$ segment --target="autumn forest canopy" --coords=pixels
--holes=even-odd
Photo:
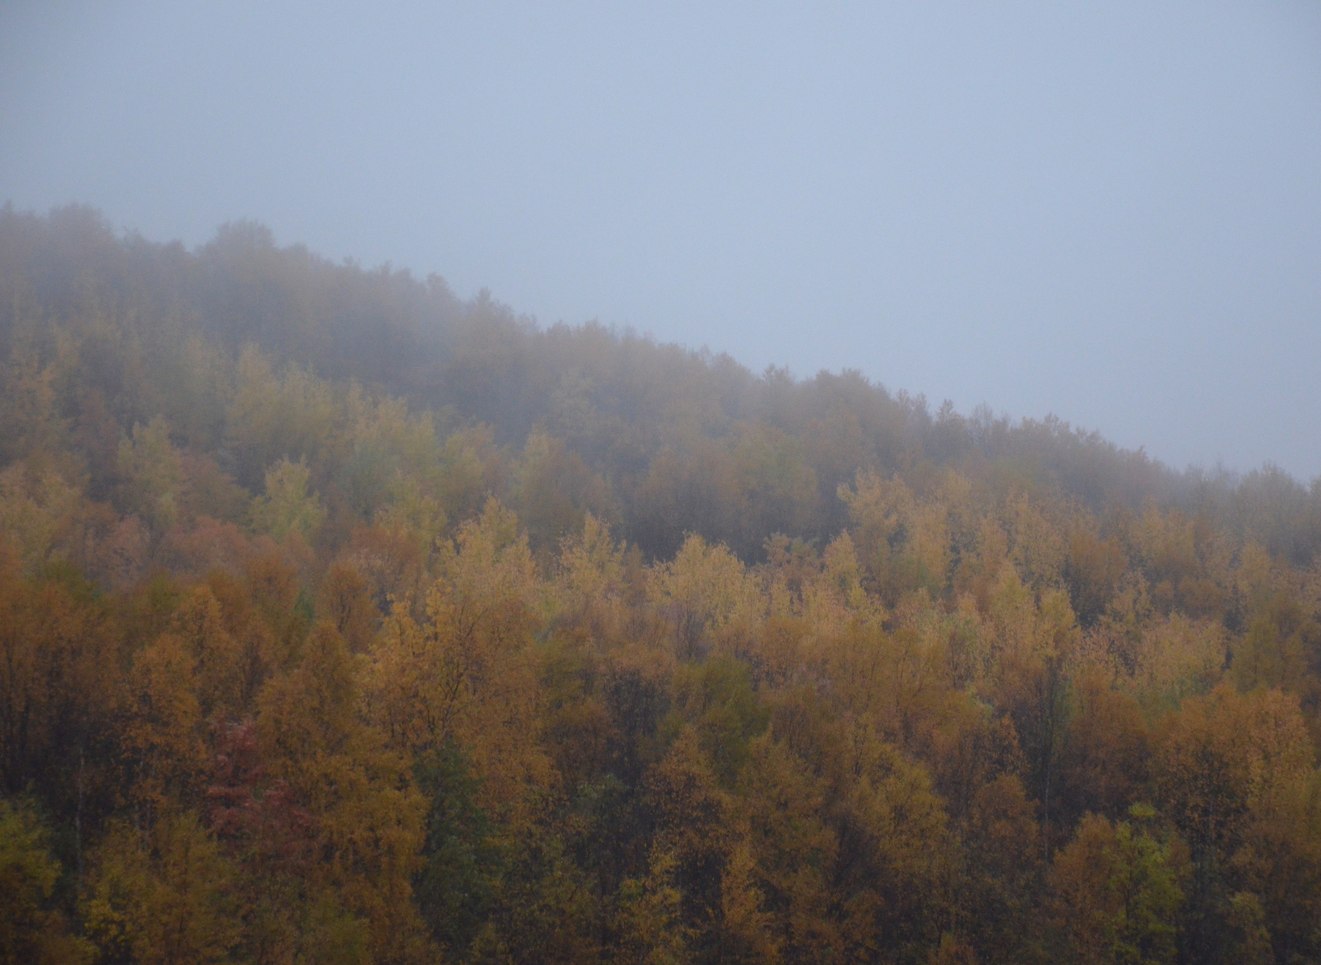
[[[1054,419],[1016,421],[891,393],[854,371],[796,378],[592,324],[541,328],[485,295],[463,301],[438,278],[328,261],[249,222],[225,226],[199,250],[118,234],[87,207],[36,215],[0,208],[0,962],[1321,962],[1321,479],[1307,487],[1272,466],[1244,475],[1172,468]]]

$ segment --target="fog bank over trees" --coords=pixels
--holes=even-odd
[[[641,11],[584,0],[555,4],[315,3],[73,3],[63,13],[18,0],[0,5],[0,197],[32,211],[85,201],[146,238],[203,246],[219,224],[250,217],[330,258],[440,272],[465,303],[484,289],[546,327],[591,321],[655,334],[656,341],[728,353],[755,373],[787,365],[798,379],[852,367],[890,391],[950,400],[966,418],[983,402],[1015,419],[1056,416],[1172,465],[1250,472],[1271,460],[1306,482],[1321,474],[1321,323],[1321,126],[1321,7],[1312,1],[1117,0],[1084,8],[1030,0],[999,9],[966,0],[910,4],[668,4]]]

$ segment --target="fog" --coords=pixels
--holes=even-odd
[[[327,256],[439,274],[464,298],[483,290],[543,324],[596,320],[731,355],[753,370],[786,365],[796,376],[853,367],[891,388],[1033,418],[1053,414],[1171,464],[1249,470],[1269,461],[1306,480],[1321,468],[1321,7],[1312,0],[1093,4],[653,4],[10,2],[0,6],[0,199],[27,210],[85,201],[125,230],[201,245],[226,221],[251,217]]]

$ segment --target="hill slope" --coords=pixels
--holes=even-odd
[[[853,372],[801,380],[593,326],[540,329],[486,297],[463,303],[438,279],[330,263],[251,224],[228,226],[200,251],[115,236],[92,210],[73,208],[43,218],[0,211],[0,875],[14,882],[0,946],[17,958],[324,960],[332,951],[349,960],[750,960],[1043,961],[1121,956],[1206,961],[1321,956],[1321,827],[1315,761],[1321,674],[1321,494],[1269,469],[1240,480],[1179,473],[1052,420],[1017,423],[892,395]]]

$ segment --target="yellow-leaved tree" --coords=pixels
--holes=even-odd
[[[461,525],[453,542],[442,549],[437,562],[438,578],[426,591],[420,620],[397,605],[372,650],[367,694],[370,713],[395,748],[416,755],[436,751],[453,742],[461,746],[484,779],[480,793],[481,804],[504,817],[527,816],[536,790],[547,786],[551,778],[550,762],[536,740],[539,718],[534,636],[543,610],[543,590],[526,542],[519,534],[515,515],[492,499],[480,516]]]
[[[316,624],[303,646],[301,660],[291,671],[270,678],[259,697],[257,727],[261,751],[272,776],[287,783],[295,802],[310,815],[312,850],[320,859],[310,867],[306,929],[312,949],[329,934],[342,932],[362,942],[368,960],[426,961],[431,953],[412,898],[412,878],[420,867],[425,802],[411,781],[407,758],[388,747],[384,735],[363,718],[358,666],[342,637],[328,622]]]

